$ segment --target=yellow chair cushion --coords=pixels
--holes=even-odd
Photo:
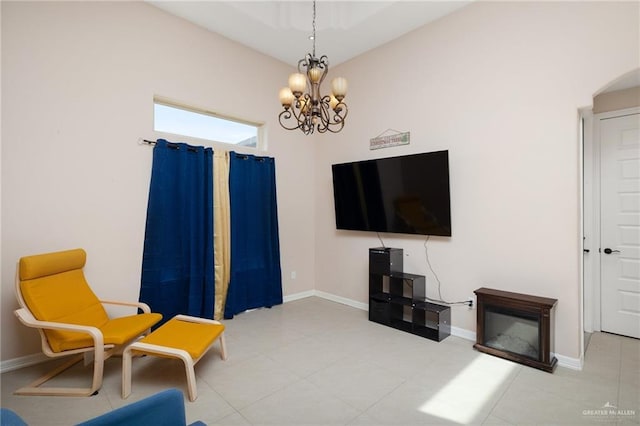
[[[159,321],[161,320],[162,315],[158,313],[145,313],[141,314],[115,318],[110,320],[99,329],[103,335],[104,344],[122,345],[141,335]],[[48,330],[56,336],[56,349],[51,348],[56,352],[93,346],[93,340],[90,335],[84,333],[70,332],[64,332]],[[51,346],[52,341],[47,334]]]
[[[161,319],[161,314],[143,314],[113,319],[109,318],[102,304],[86,282],[82,269],[86,260],[86,253],[81,249],[24,257],[20,261],[20,290],[25,303],[37,320],[96,327],[102,331],[105,344],[122,344],[138,336]],[[75,332],[55,330],[44,330],[51,349],[55,352],[93,346],[93,340],[88,334]]]
[[[86,260],[86,252],[82,249],[73,249],[64,251],[28,256],[21,258],[19,264],[20,276],[20,280],[28,280],[56,274],[77,269],[81,269],[85,266]]]
[[[112,319],[100,328],[103,334],[105,344],[123,345],[132,339],[142,334],[162,319],[162,315],[158,313],[142,313],[142,314],[120,317]]]
[[[70,271],[20,282],[21,293],[29,309],[38,320],[90,326],[100,328],[108,322],[109,318],[103,306],[85,281],[82,269]],[[75,332],[55,330],[44,330],[53,352],[88,346],[83,344],[79,346],[72,342],[83,336]]]
[[[139,342],[178,349],[185,350],[193,359],[197,359],[209,348],[225,329],[224,325],[220,324],[215,324],[199,323],[172,319]],[[144,350],[139,351],[144,353]]]

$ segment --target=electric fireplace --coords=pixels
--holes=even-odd
[[[552,356],[553,348],[554,310],[557,300],[553,299],[486,288],[480,288],[475,291],[477,298],[477,337],[474,349],[517,362],[549,372],[553,372],[558,360]]]

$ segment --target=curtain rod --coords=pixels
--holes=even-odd
[[[141,138],[139,140],[140,145],[141,144],[145,143],[143,144],[155,145],[156,141],[149,140]],[[234,153],[238,158],[245,160],[249,159],[249,155],[247,154],[236,153],[238,152]],[[257,156],[259,157],[255,157],[256,161],[264,162],[266,159],[265,157]]]
[[[139,138],[139,144],[157,145],[157,141],[147,140],[148,139]],[[173,149],[179,149],[179,145],[178,143],[168,142],[166,147]],[[196,147],[190,146],[188,146],[187,144],[187,151],[194,152],[198,151]]]

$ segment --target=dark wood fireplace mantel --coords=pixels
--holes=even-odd
[[[550,354],[553,352],[554,310],[557,300],[549,298],[510,292],[487,288],[480,288],[475,291],[477,298],[477,337],[474,349],[553,373],[558,360]]]

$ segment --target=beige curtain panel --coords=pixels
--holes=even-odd
[[[226,151],[219,150],[214,151],[213,162],[214,198],[214,246],[215,296],[214,319],[219,320],[223,318],[228,287],[230,279],[230,212],[229,189],[229,153]]]

